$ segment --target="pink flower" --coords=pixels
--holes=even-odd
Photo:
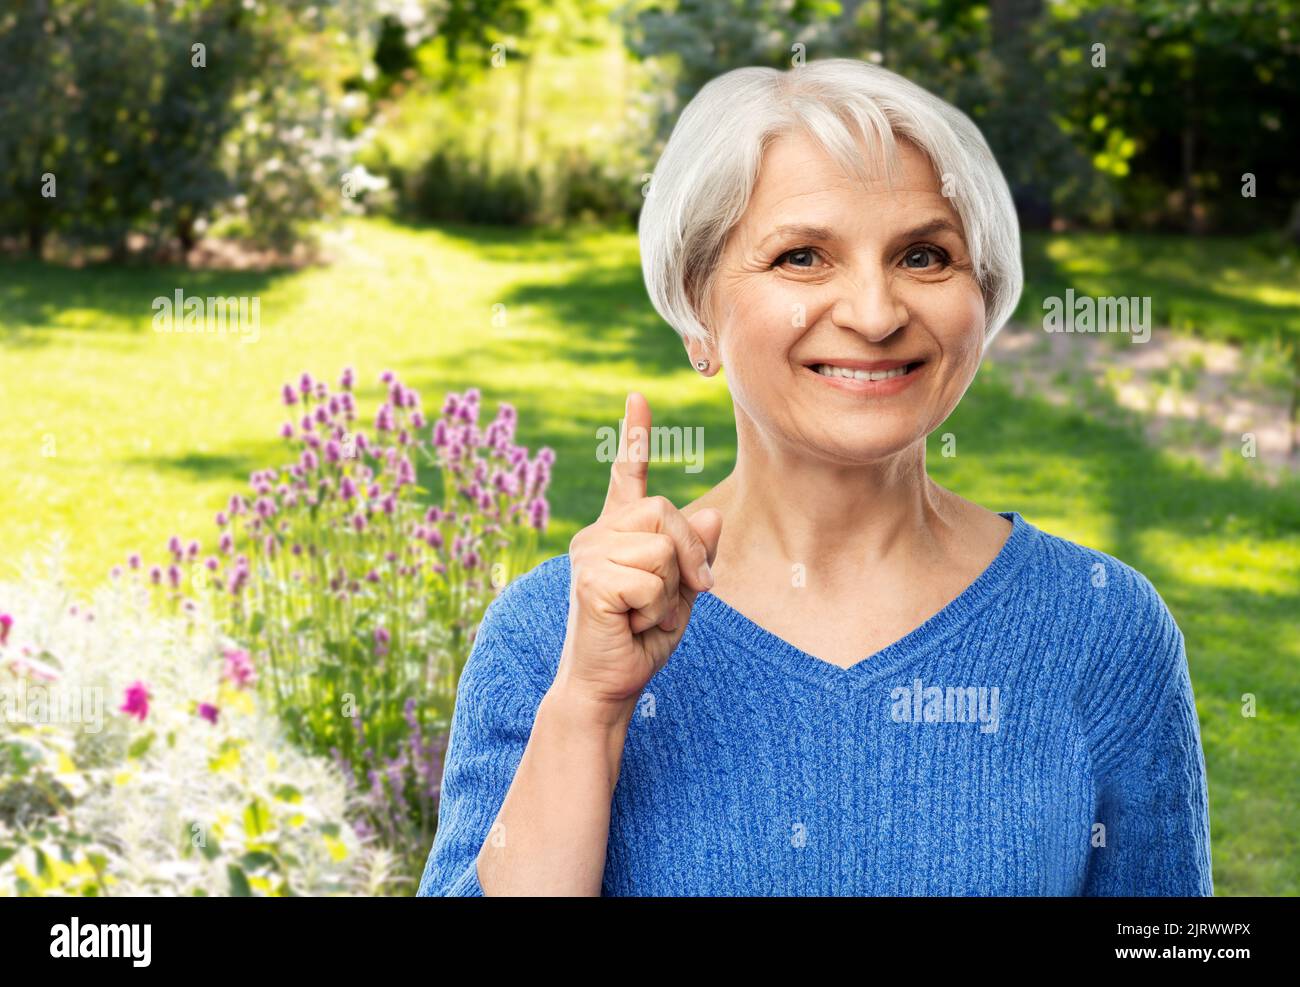
[[[0,615],[0,646],[6,644],[11,628],[14,622],[10,614],[5,613]]]
[[[287,407],[297,403],[297,395],[291,384],[285,384],[282,391],[283,402]]]
[[[11,660],[10,667],[18,674],[27,674],[39,679],[50,682],[57,681],[60,677],[61,673],[51,666],[30,657],[22,657]]]
[[[143,722],[148,714],[150,694],[146,685],[143,681],[138,680],[126,688],[124,704],[118,709],[129,716],[133,716]]]
[[[136,570],[140,568],[142,563],[141,556],[137,553],[131,553],[128,558],[128,563],[131,569]]]
[[[230,648],[223,652],[225,663],[223,671],[223,676],[238,688],[244,688],[256,681],[256,673],[247,650],[236,648]]]
[[[219,711],[215,705],[208,703],[200,703],[197,710],[198,715],[204,719],[215,725],[217,722]]]

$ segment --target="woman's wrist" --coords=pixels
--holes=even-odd
[[[565,723],[578,729],[621,736],[625,733],[637,703],[636,698],[620,701],[614,701],[598,698],[567,677],[562,669],[542,699]]]

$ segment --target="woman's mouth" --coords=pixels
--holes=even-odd
[[[910,385],[926,366],[925,361],[894,361],[883,367],[866,367],[850,364],[820,363],[805,364],[803,369],[825,383],[838,389],[852,393],[875,397],[889,396],[900,392]]]

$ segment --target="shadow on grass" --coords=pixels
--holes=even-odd
[[[1063,298],[1070,287],[1079,295],[1150,298],[1153,323],[1193,331],[1204,338],[1243,343],[1278,337],[1300,343],[1300,306],[1293,302],[1268,300],[1270,295],[1295,294],[1300,252],[1267,238],[1221,237],[1192,238],[1180,235],[1079,233],[1064,237],[1030,233],[1021,241],[1026,283],[1018,314],[1027,324],[1042,325],[1044,299],[1053,296]]]
[[[292,458],[282,442],[267,442],[256,446],[246,446],[242,451],[217,454],[189,453],[179,456],[141,456],[122,460],[123,465],[132,468],[183,474],[191,479],[204,482],[227,480],[231,482],[230,493],[245,492],[251,472],[288,462]]]
[[[178,288],[187,296],[254,297],[268,290],[279,279],[296,273],[291,271],[198,271],[185,268],[105,264],[71,268],[25,259],[0,259],[0,344],[33,344],[31,334],[50,329],[103,330],[107,321],[114,323],[111,328],[143,332],[151,329],[154,315],[153,300],[161,296],[172,300]]]

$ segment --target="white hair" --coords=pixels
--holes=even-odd
[[[858,147],[858,136],[877,149],[887,175],[895,175],[898,137],[910,141],[926,154],[962,222],[976,277],[986,302],[985,348],[1014,311],[1023,286],[1018,219],[1007,183],[982,134],[964,113],[894,72],[853,58],[820,59],[783,71],[765,67],[736,68],[708,82],[685,107],[655,168],[638,223],[643,274],[654,309],[687,341],[709,342],[709,332],[702,323],[725,242],[749,204],[764,150],[775,138],[802,131],[812,136],[847,172],[866,180],[869,174]]]

